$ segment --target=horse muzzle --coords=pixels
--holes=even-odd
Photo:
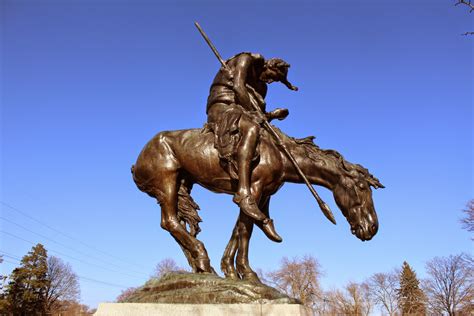
[[[373,217],[369,215],[367,219],[353,225],[351,223],[351,232],[358,238],[363,241],[367,241],[372,239],[376,234],[378,230],[378,221],[376,217],[374,219]]]

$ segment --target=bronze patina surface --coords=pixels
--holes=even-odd
[[[273,288],[259,283],[221,278],[213,274],[174,273],[170,273],[159,279],[150,280],[121,303],[155,303],[178,304],[226,304],[245,303],[300,304],[298,300],[289,297],[279,292]]]
[[[240,208],[240,213],[221,261],[221,269],[227,278],[259,281],[248,260],[249,243],[255,223],[271,240],[278,242],[282,240],[276,231],[269,214],[270,199],[286,182],[306,183],[310,188],[324,214],[330,221],[335,222],[330,210],[313,189],[310,184],[320,185],[332,191],[337,205],[349,223],[351,232],[362,241],[369,240],[378,232],[378,221],[373,202],[371,188],[383,188],[382,184],[362,166],[348,162],[337,151],[321,149],[313,143],[313,137],[297,139],[288,136],[269,123],[274,119],[285,119],[289,113],[287,109],[277,109],[267,113],[265,100],[267,85],[273,82],[280,82],[294,92],[298,89],[287,80],[289,64],[278,58],[265,59],[261,54],[242,52],[224,62],[211,44],[222,65],[217,73],[211,86],[207,104],[208,121],[203,128],[161,132],[148,142],[132,168],[133,178],[139,189],[157,200],[162,208],[161,227],[169,232],[180,246],[194,272],[215,273],[203,243],[196,238],[201,220],[197,212],[199,208],[190,195],[193,185],[198,184],[213,192],[233,195],[233,200]]]

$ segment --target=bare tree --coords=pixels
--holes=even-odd
[[[362,283],[360,284],[352,282],[346,286],[346,290],[353,303],[356,309],[354,310],[359,311],[360,315],[367,316],[371,313],[374,303],[373,299],[369,290],[369,287],[367,283]]]
[[[462,228],[465,229],[470,232],[474,232],[474,199],[473,199],[468,202],[468,203],[466,207],[467,208],[462,211],[465,213],[465,217],[464,217],[460,220],[462,224]]]
[[[134,287],[130,287],[126,289],[121,291],[121,294],[116,298],[116,302],[122,303],[120,302],[126,302],[126,300],[134,294],[138,288]]]
[[[474,11],[474,4],[471,4],[471,0],[458,0],[455,5],[457,5],[462,4],[467,5],[470,9],[469,13],[470,12]]]
[[[459,5],[461,4],[469,7],[470,8],[469,11],[470,13],[474,11],[474,4],[471,3],[471,0],[457,0],[457,3],[456,1],[455,6]],[[466,32],[461,35],[474,35],[474,32]]]
[[[327,305],[323,314],[324,315],[342,315],[349,314],[353,313],[356,308],[352,305],[350,301],[344,293],[338,289],[334,289],[336,290],[331,290],[325,293],[324,301]]]
[[[437,314],[443,313],[447,313],[451,316],[458,315],[461,310],[471,310],[468,312],[474,312],[472,301],[474,300],[474,269],[473,258],[467,254],[461,254],[457,255],[451,255],[448,257],[436,257],[426,263],[426,271],[429,276],[424,282],[425,293],[427,294],[429,307],[431,311]]]
[[[81,304],[75,301],[63,301],[63,303],[60,311],[56,313],[50,314],[47,315],[55,316],[57,315],[60,316],[90,316],[94,315],[95,311],[90,308],[89,306]]]
[[[155,270],[152,276],[152,278],[160,278],[166,274],[173,272],[182,272],[187,271],[185,268],[178,266],[176,262],[173,259],[169,258],[165,258],[156,265]]]
[[[65,263],[59,258],[52,256],[47,259],[47,275],[49,282],[48,282],[46,298],[46,307],[49,312],[62,310],[63,304],[71,304],[71,302],[77,302],[80,295],[80,290],[77,275],[73,272],[71,267],[69,264]]]
[[[395,270],[388,273],[377,273],[371,276],[367,282],[369,289],[376,304],[377,304],[387,311],[387,313],[391,316],[395,315],[398,309],[397,298],[397,290],[399,286],[398,278],[399,272]]]
[[[317,306],[321,299],[320,278],[322,275],[320,264],[318,263],[317,259],[310,255],[306,255],[301,260],[297,257],[289,260],[286,256],[282,259],[280,268],[278,270],[267,273],[263,279],[264,283],[266,281],[291,297],[299,299],[303,304],[317,310]]]
[[[324,315],[343,315],[366,316],[370,314],[374,305],[374,299],[370,292],[370,286],[366,283],[359,284],[359,283],[350,282],[345,286],[344,291],[338,290],[328,291],[325,296],[325,300],[329,305]]]

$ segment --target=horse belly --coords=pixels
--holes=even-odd
[[[210,190],[214,192],[223,193],[228,193],[230,194],[235,191],[234,183],[228,174],[223,170],[212,170],[201,168],[195,168],[197,167],[192,165],[190,166],[185,166],[186,171],[188,175],[192,177],[193,181]],[[203,170],[207,170],[204,173]]]
[[[181,169],[186,176],[190,177],[192,181],[198,183],[211,191],[223,193],[231,193],[233,190],[233,185],[230,177],[220,164],[217,150],[213,146],[212,139],[213,135],[199,134],[198,137],[193,133],[189,135],[182,135],[179,146],[174,146],[173,150],[180,163]]]

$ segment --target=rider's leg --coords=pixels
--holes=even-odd
[[[260,130],[260,126],[239,107],[220,103],[216,103],[208,108],[208,122],[213,124],[220,125],[226,122],[220,122],[220,120],[225,120],[236,114],[240,116],[238,120],[238,129],[241,135],[241,139],[237,149],[237,157],[238,187],[235,195],[234,200],[243,210],[247,215],[258,221],[262,221],[266,218],[262,212],[258,209],[257,205],[251,196],[250,186],[251,162],[254,157],[258,141]]]
[[[251,163],[256,151],[260,128],[257,123],[251,121],[242,116],[239,122],[239,129],[242,136],[239,147],[237,151],[237,156],[238,178],[239,178],[237,191],[234,197],[234,202],[238,203],[241,207],[243,212],[257,221],[263,221],[266,217],[258,208],[256,202],[251,195],[250,187],[251,177]]]
[[[260,130],[260,126],[250,117],[240,111],[238,107],[229,108],[230,104],[216,103],[208,108],[208,122],[215,124],[224,119],[228,110],[234,110],[240,112],[240,116],[238,128],[242,136],[237,152],[237,165],[239,182],[237,190],[233,200],[239,205],[242,211],[253,219],[261,223],[262,229],[267,236],[271,240],[279,242],[282,238],[275,231],[272,221],[260,211],[254,198],[252,197],[250,188],[251,180],[251,164],[257,147]]]
[[[277,242],[281,242],[281,237],[277,234],[273,225],[273,221],[266,216],[258,207],[257,202],[251,194],[250,186],[251,182],[251,163],[256,151],[260,130],[259,125],[251,120],[245,118],[244,114],[239,121],[239,127],[242,137],[238,150],[237,159],[239,181],[237,191],[234,197],[234,201],[240,206],[242,212],[259,222],[262,222],[262,229],[269,239]],[[261,194],[256,194],[260,200]]]

